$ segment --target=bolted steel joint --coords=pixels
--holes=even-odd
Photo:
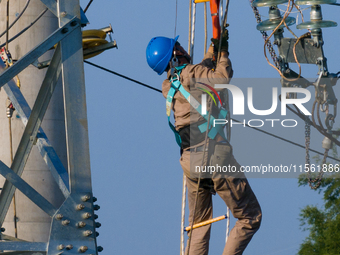
[[[63,28],[61,32],[64,34],[68,32],[70,30],[67,28]]]
[[[90,230],[87,230],[83,232],[83,235],[86,236],[90,236],[94,233]]]
[[[70,220],[66,220],[68,219],[62,221],[62,225],[66,226],[70,224]]]
[[[75,26],[79,23],[75,20],[71,22],[70,24],[71,26]]]
[[[81,200],[84,202],[85,202],[91,199],[91,196],[87,194],[87,195],[82,196]]]
[[[54,217],[58,220],[61,220],[63,218],[63,214],[58,214]]]
[[[76,222],[76,226],[79,228],[82,228],[86,226],[86,223],[81,221],[77,223]]]
[[[78,204],[76,207],[77,210],[82,210],[86,207],[82,204]]]
[[[59,250],[63,250],[65,247],[65,245],[61,244],[59,245],[58,245],[57,249]]]
[[[84,253],[88,250],[88,247],[86,246],[82,246],[79,248],[79,252]]]
[[[73,245],[71,244],[70,244],[66,246],[66,250],[70,250],[73,249]]]
[[[89,213],[87,212],[82,215],[83,219],[89,219],[92,215]]]

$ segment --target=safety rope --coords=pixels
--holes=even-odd
[[[189,255],[190,247],[192,236],[194,223],[196,214],[198,199],[199,190],[201,181],[201,171],[199,171],[196,194],[194,206],[193,216],[191,220],[192,220],[191,225],[191,230],[189,235],[188,248],[188,252],[187,254]],[[204,143],[202,160],[201,167],[202,170],[204,166],[207,162],[205,162],[205,158],[207,149],[208,140],[208,136],[210,125],[208,124],[207,126]],[[209,111],[207,124],[208,123],[210,123],[211,113],[211,111]],[[213,102],[210,97],[209,99],[210,103],[210,108],[208,109],[212,109],[212,104]]]
[[[18,236],[17,223],[16,203],[15,194],[14,194],[12,199],[13,207],[13,212],[14,230],[15,238],[19,237]],[[13,151],[12,132],[11,117],[8,116],[9,126],[9,132],[10,148],[10,152],[11,166],[13,162]]]
[[[9,4],[9,0],[7,0],[6,11],[6,33],[5,52],[5,56],[2,56],[6,58],[6,67],[8,68],[9,66],[13,65],[13,62],[9,53]],[[11,107],[7,113],[7,115],[9,123],[9,130],[10,154],[11,166],[13,163],[13,154],[12,125],[11,119],[13,110],[14,109],[12,103],[9,103],[8,108]],[[17,232],[18,234],[17,227],[17,221],[16,206],[15,193],[12,198],[13,208],[13,214],[14,230],[15,238],[17,238]],[[19,76],[16,76],[17,81],[17,85],[20,89],[20,81],[18,77]]]
[[[195,30],[196,8],[196,4],[194,1],[193,14],[193,18],[190,14],[189,18],[189,22],[192,26],[189,25],[189,29],[191,27],[191,36],[189,36],[189,37],[191,41],[189,42],[190,50],[191,61],[193,61],[194,49],[194,38]],[[201,179],[201,173],[199,173],[195,200],[194,207],[193,215],[190,229],[191,229],[189,236],[188,245],[188,252],[187,252],[189,255],[191,241],[192,237],[194,223],[196,214],[198,197],[199,190]],[[201,166],[202,167],[206,164],[205,159],[206,150],[208,142],[208,139],[209,125],[207,125],[206,135],[205,136],[203,154]],[[229,1],[227,0],[225,14],[223,17],[223,21],[221,25],[221,30],[219,31],[224,31],[226,24]],[[229,233],[229,229],[230,219],[228,216],[227,220],[226,239],[227,240]],[[208,123],[210,123],[210,120],[211,114],[209,111],[208,119]],[[223,13],[223,7],[224,6],[220,5],[220,12]],[[218,54],[218,60],[219,60],[221,49],[219,49]],[[227,206],[227,216],[229,213],[229,209]],[[211,101],[210,106],[210,110],[212,106],[212,100],[209,101]],[[219,44],[221,47],[221,42],[222,36],[220,38],[220,44]],[[183,217],[183,211],[182,213],[182,219]],[[181,240],[185,239],[181,237]],[[205,17],[206,15],[206,10],[205,12]],[[206,46],[205,44],[205,48],[206,50]],[[183,244],[181,244],[182,246],[183,248]],[[182,249],[182,253],[183,255],[183,251]],[[205,41],[207,40],[206,38]],[[183,202],[183,197],[182,200]]]
[[[6,11],[6,52],[8,52],[8,48],[9,34],[9,0],[7,0]]]
[[[188,40],[188,53],[191,57],[191,40],[192,24],[192,0],[189,0],[189,25]],[[192,60],[191,58],[191,62],[192,64]]]
[[[207,50],[207,39],[208,41],[207,37],[208,39],[207,24],[207,4],[205,1],[204,6],[204,32],[205,36],[204,39],[205,37],[204,42],[204,55],[206,54]]]
[[[177,35],[177,26],[178,12],[178,0],[176,0],[175,13],[176,11],[175,16],[175,24],[174,35],[174,39]]]
[[[182,200],[181,217],[181,243],[180,245],[181,255],[184,255],[185,253],[185,246],[184,241],[185,243],[184,233],[183,228],[184,230],[185,222],[185,215],[186,197],[186,177],[184,173],[183,175],[183,179],[182,196]]]
[[[223,35],[227,26],[227,17],[229,6],[229,0],[226,0],[226,5],[224,15],[223,12],[223,0],[220,1],[221,6],[220,4],[221,25],[221,34]],[[229,93],[227,89],[224,89],[222,93],[225,93],[225,99],[227,102],[223,106],[226,108],[227,112],[227,122],[228,120],[227,129],[227,138],[229,142],[231,139],[231,128],[230,123],[231,123],[230,119],[229,102]],[[226,233],[226,243],[229,235],[230,217],[230,210],[228,206],[227,207],[227,214]],[[218,61],[221,55],[222,36],[220,36],[219,50],[218,55]]]
[[[195,32],[196,15],[196,4],[194,1],[193,6],[193,10],[192,23],[191,40],[191,55],[190,53],[191,58],[191,62],[193,63],[194,53],[194,48]]]

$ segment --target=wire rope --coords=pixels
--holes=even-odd
[[[12,42],[14,40],[19,37],[19,36],[25,32],[37,22],[47,11],[49,9],[47,8],[41,12],[35,20],[30,23],[32,24],[30,24],[18,33],[13,37],[10,39],[9,39],[8,43]],[[4,47],[7,44],[5,43],[1,45],[0,44],[0,48]]]
[[[27,0],[27,1],[22,11],[21,12],[11,24],[9,25],[8,30],[10,30],[13,26],[20,18],[26,10],[31,0]],[[7,32],[7,28],[5,31],[0,34],[0,38]]]
[[[84,13],[86,13],[86,12],[89,8],[93,1],[94,0],[90,0],[85,9],[84,8]]]

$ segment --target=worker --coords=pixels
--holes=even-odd
[[[207,117],[197,110],[197,103],[201,101],[202,89],[197,88],[205,84],[214,88],[214,84],[228,84],[233,74],[228,51],[228,30],[222,35],[220,57],[215,66],[211,65],[215,61],[214,57],[219,46],[219,40],[212,39],[212,43],[202,62],[196,65],[190,64],[190,57],[178,41],[178,35],[175,39],[164,37],[153,37],[146,48],[146,55],[148,64],[159,76],[167,71],[167,76],[162,85],[162,92],[167,101],[167,111],[170,112],[170,106],[174,113],[175,125],[173,129],[176,135],[176,139],[181,147],[181,155],[180,162],[187,179],[189,214],[189,223],[192,224],[194,210],[196,209],[194,224],[208,220],[212,218],[212,194],[217,193],[230,209],[234,217],[238,219],[229,236],[222,255],[241,255],[260,226],[262,215],[260,205],[245,176],[240,170],[240,166],[235,159],[232,153],[232,148],[221,130],[214,136],[207,135],[205,129],[200,128],[205,122],[207,126]],[[193,230],[191,239],[186,248],[186,255],[208,255],[211,224]],[[210,173],[197,173],[197,169],[210,164],[228,166],[233,169],[237,169],[237,173],[214,173],[209,176]],[[210,120],[218,111],[217,106],[208,102],[207,111],[211,113]],[[199,195],[196,202],[197,190]],[[187,248],[190,244],[189,253]],[[210,129],[214,129],[211,124]]]

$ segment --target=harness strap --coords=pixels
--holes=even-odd
[[[180,91],[181,93],[194,109],[207,121],[199,126],[198,127],[201,133],[204,133],[207,129],[208,115],[201,115],[201,104],[187,91],[183,87],[179,80],[179,76],[181,72],[185,65],[182,66],[176,67],[177,73],[176,77],[171,78],[170,83],[171,81],[171,86],[169,91],[167,95],[166,106],[166,110],[168,118],[169,125],[175,135],[177,144],[181,147],[181,138],[178,132],[170,121],[171,107],[172,102],[173,98],[177,91]],[[210,126],[209,124],[210,130],[207,136],[211,139],[214,139],[218,133],[226,140],[227,140],[223,131],[223,125],[213,126],[215,118],[214,116],[210,116]],[[227,111],[223,109],[220,109],[218,116],[219,119],[225,119],[227,115]]]

